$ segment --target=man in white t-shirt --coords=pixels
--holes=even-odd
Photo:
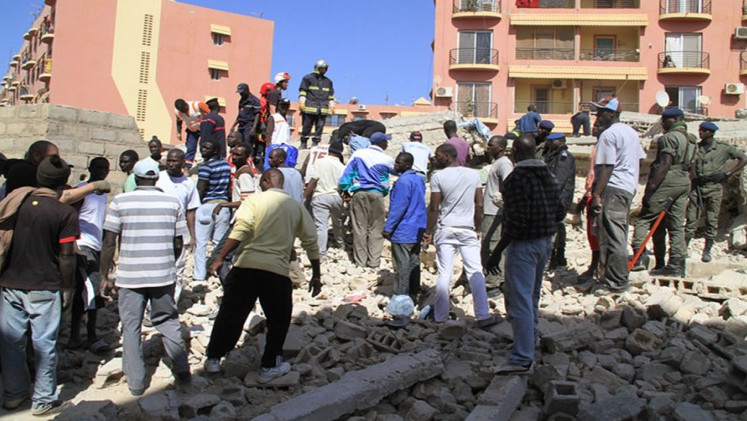
[[[412,169],[425,180],[428,172],[428,165],[433,157],[433,152],[430,147],[422,143],[423,138],[421,132],[415,131],[410,134],[410,142],[404,142],[400,151],[409,153],[413,155],[414,161]]]
[[[341,245],[343,240],[343,202],[338,189],[338,182],[345,168],[342,157],[343,147],[342,142],[334,142],[328,146],[328,154],[317,161],[308,174],[309,181],[304,192],[304,204],[311,198],[310,204],[316,227],[320,255],[323,259],[327,254],[329,218],[331,217],[333,230],[334,242],[337,246]]]
[[[597,115],[602,131],[598,141],[594,165],[595,179],[590,205],[590,216],[597,218],[598,236],[600,247],[600,263],[604,272],[601,276],[601,285],[599,295],[609,292],[622,292],[628,289],[628,252],[627,247],[629,224],[629,211],[639,180],[640,162],[645,156],[641,147],[638,135],[633,129],[619,121],[620,110],[618,100],[613,98],[594,105],[598,108]]]
[[[99,267],[103,233],[103,226],[106,214],[107,194],[93,194],[85,197],[83,201],[77,203],[74,207],[80,206],[79,210],[80,238],[75,241],[78,248],[78,264],[76,274],[76,290],[72,305],[71,332],[68,347],[74,349],[84,345],[80,335],[80,327],[83,314],[87,312],[87,321],[86,325],[87,335],[86,348],[94,353],[101,353],[109,350],[108,345],[97,337],[96,331],[97,315],[97,308],[103,306],[103,301],[99,295]],[[110,170],[110,163],[105,157],[96,157],[91,160],[88,167],[90,176],[89,180],[75,187],[101,180],[105,180]]]
[[[435,244],[438,270],[438,276],[434,306],[434,318],[436,322],[446,322],[449,317],[449,292],[452,275],[454,257],[459,250],[473,297],[474,311],[478,326],[484,327],[497,323],[497,317],[491,315],[488,306],[484,275],[480,257],[480,247],[476,227],[480,227],[483,213],[482,183],[476,171],[457,165],[457,150],[452,144],[442,144],[436,149],[435,158],[438,165],[443,169],[431,177],[431,196],[428,211],[428,222],[422,243],[426,247],[431,241]]]
[[[195,217],[197,208],[200,206],[201,202],[194,182],[184,175],[183,170],[185,163],[185,152],[176,148],[169,151],[166,158],[166,170],[160,172],[160,175],[155,185],[164,192],[178,199],[186,218],[189,236],[184,239],[185,246],[182,250],[180,255],[176,261],[176,270],[175,301],[178,305],[183,285],[184,271],[186,259],[186,254],[188,250],[194,250],[196,240],[195,233]]]

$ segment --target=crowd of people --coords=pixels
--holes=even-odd
[[[123,151],[118,166],[127,174],[122,193],[107,198],[109,162],[101,156],[90,160],[88,180],[73,188],[67,184],[71,169],[56,146],[44,140],[31,144],[25,159],[4,161],[4,198],[0,205],[0,352],[6,409],[14,409],[30,398],[34,415],[49,415],[66,407],[57,397],[56,352],[62,312],[72,307],[69,346],[104,354],[111,346],[96,336],[96,311],[116,298],[121,325],[123,368],[131,394],[138,397],[149,387],[140,336],[143,323],[160,331],[177,384],[189,384],[191,375],[179,319],[179,297],[184,283],[219,278],[224,297],[216,314],[204,366],[207,373],[221,372],[221,358],[236,346],[245,321],[258,298],[267,319],[267,339],[257,380],[263,384],[291,371],[281,354],[292,313],[291,265],[298,259],[293,243],[297,237],[310,262],[312,274],[308,287],[312,298],[322,291],[321,269],[330,247],[344,247],[349,230],[351,263],[374,272],[381,267],[385,241],[391,243],[392,268],[395,273],[393,296],[433,308],[426,316],[439,324],[456,317],[449,309],[454,259],[459,252],[463,263],[463,277],[472,294],[476,327],[485,328],[501,321],[490,309],[487,297],[505,294],[506,310],[515,334],[509,359],[495,373],[527,373],[534,362],[541,283],[546,271],[566,267],[564,218],[573,207],[576,166],[562,133],[553,133],[554,126],[531,107],[512,132],[494,137],[480,122],[444,122],[443,142],[433,151],[416,130],[394,155],[386,153],[391,139],[382,123],[365,119],[344,124],[322,145],[321,128],[334,105],[332,82],[325,76],[328,65],[321,60],[300,84],[301,109],[304,120],[299,147],[312,146],[298,171],[298,148],[292,145],[286,117],[289,102],[282,97],[291,75],[279,73],[261,101],[252,95],[247,84],[238,85],[239,113],[227,136],[218,101],[175,101],[178,139],[185,125],[187,151],[176,148],[167,151],[156,137],[148,142],[149,156],[142,160],[134,150]],[[661,135],[632,238],[633,253],[645,247],[644,238],[661,214],[664,222],[653,232],[654,275],[685,276],[686,246],[693,238],[699,215],[706,213],[704,261],[710,261],[721,197],[721,182],[747,164],[747,158],[732,146],[714,140],[715,123],[702,123],[699,141],[687,132],[681,109],[664,110]],[[599,295],[623,293],[628,287],[629,263],[627,243],[630,211],[644,154],[636,131],[619,121],[620,107],[616,97],[595,104],[597,116],[592,133],[597,139],[584,195],[575,210],[588,214],[587,232],[592,255],[590,269],[579,277],[577,288]],[[484,180],[470,167],[471,145],[457,134],[460,125],[485,137],[490,161]],[[434,244],[438,273],[432,299],[420,284],[421,252]],[[33,345],[35,370],[33,394],[26,357],[27,340]],[[648,269],[648,252],[642,252],[633,269]],[[731,171],[722,171],[728,158],[739,160]],[[188,258],[193,258],[193,273],[184,273]],[[86,318],[85,340],[79,329]],[[195,161],[198,146],[203,161]]]

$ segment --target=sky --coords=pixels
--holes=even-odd
[[[274,22],[273,53],[269,82],[277,72],[289,72],[292,76],[288,92],[296,92],[302,76],[313,71],[313,64],[320,58],[329,62],[328,77],[333,80],[338,102],[347,103],[352,96],[358,97],[360,104],[409,105],[420,97],[428,97],[432,84],[433,58],[430,46],[434,36],[434,4],[431,0],[178,0],[182,2],[270,20]],[[0,27],[0,52],[7,54],[6,60],[0,60],[0,68],[7,72],[8,62],[24,42],[22,37],[33,21],[33,13],[43,7],[43,0],[2,0],[11,4],[3,8],[3,23]],[[293,93],[289,99],[296,99]]]

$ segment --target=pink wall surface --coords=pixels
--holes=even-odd
[[[270,80],[270,76],[274,22],[170,1],[164,1],[160,31],[157,81],[167,106],[173,111],[173,101],[179,98],[204,101],[206,95],[220,96],[226,99],[226,108],[223,114],[228,130],[236,117],[239,96],[236,92],[237,84],[244,82],[249,84],[251,92],[258,96],[260,84]],[[220,46],[213,45],[210,27],[211,23],[230,27],[231,32],[230,41]],[[220,80],[211,80],[207,64],[208,59],[228,62],[229,69]],[[175,118],[171,112],[173,129],[170,141],[176,144],[175,127]]]
[[[50,82],[50,102],[57,104],[117,113],[128,114],[111,74],[117,2],[113,1],[89,0],[77,0],[73,1],[60,1],[54,6],[55,22],[55,38],[51,45],[53,63],[52,78]]]

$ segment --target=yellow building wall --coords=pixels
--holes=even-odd
[[[589,50],[595,48],[595,36],[616,36],[616,48],[621,49],[635,49],[640,48],[639,42],[640,37],[638,28],[622,27],[580,27],[580,46],[581,50]]]

